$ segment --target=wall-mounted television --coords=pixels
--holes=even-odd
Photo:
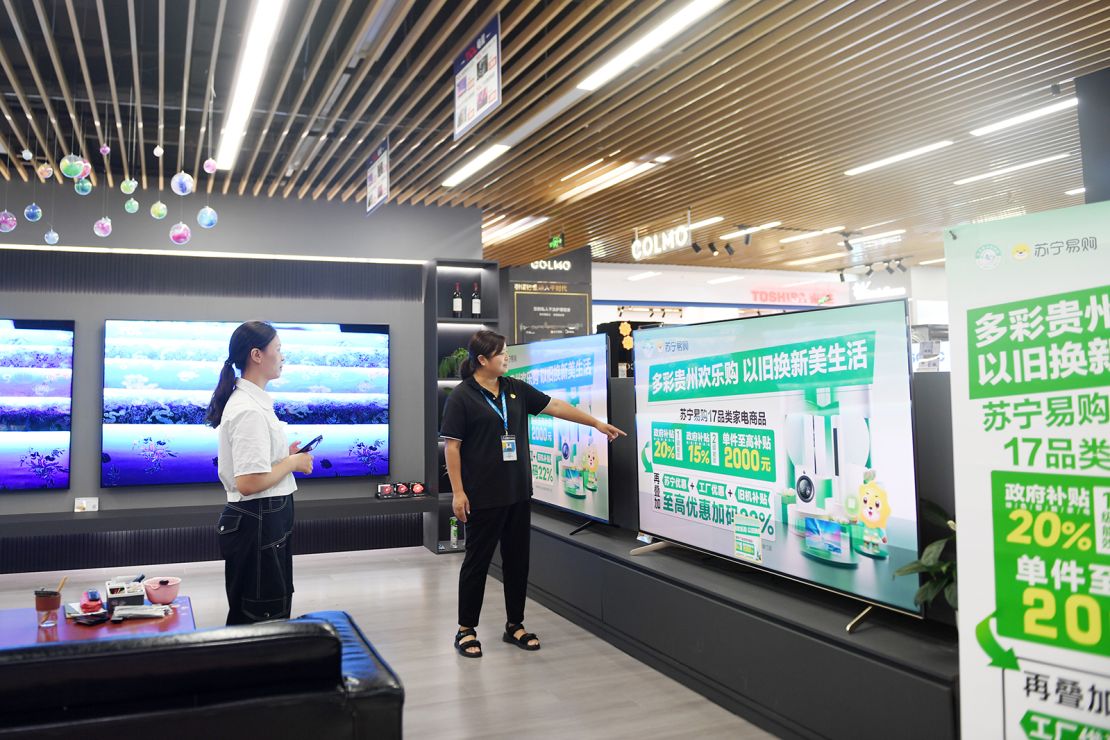
[[[544,415],[529,417],[529,447],[534,499],[597,520],[608,522],[610,516],[608,439],[595,429]],[[560,399],[602,420],[608,420],[608,337],[602,334],[556,339],[506,347],[510,368],[507,374],[525,381],[552,397]]]
[[[217,483],[217,431],[204,424],[205,413],[228,350],[229,337],[240,322],[108,320],[105,327],[102,438],[102,487]],[[313,478],[387,475],[389,471],[389,336],[386,325],[275,323],[285,360],[282,376],[268,384],[278,418],[287,424],[288,440],[306,442],[321,434],[324,439],[314,451]]]
[[[69,488],[74,321],[57,321],[0,319],[0,491]]]
[[[640,528],[646,533],[900,611],[920,615],[913,598],[919,584],[915,577],[893,577],[896,570],[919,556],[911,397],[910,345],[905,301],[865,304],[697,325],[653,328],[635,332],[635,384]]]

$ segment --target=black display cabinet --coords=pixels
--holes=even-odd
[[[480,329],[498,330],[499,275],[498,262],[478,260],[437,260],[427,265],[425,279],[426,324],[425,339],[426,374],[425,435],[425,478],[430,493],[436,497],[438,504],[433,511],[424,513],[424,545],[433,552],[440,553],[462,551],[465,546],[461,529],[457,546],[452,547],[450,540],[451,488],[446,473],[443,444],[439,437],[443,408],[449,394],[460,381],[456,372],[449,377],[440,377],[440,364],[457,349],[466,347],[471,336]],[[479,287],[481,298],[480,316],[471,316],[471,295],[475,282]],[[457,283],[462,295],[462,317],[453,317],[452,296]]]

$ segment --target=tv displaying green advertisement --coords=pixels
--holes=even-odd
[[[890,608],[920,616],[913,597],[919,586],[917,577],[894,577],[894,571],[919,557],[911,397],[910,344],[905,300],[807,311],[697,325],[659,327],[635,332],[635,385],[640,529],[645,533]]]
[[[529,417],[529,447],[534,499],[603,522],[609,522],[609,446],[606,436],[595,429],[544,415]],[[506,347],[510,368],[507,375],[521,379],[554,398],[558,398],[604,421],[608,421],[608,340],[605,334],[547,340]]]

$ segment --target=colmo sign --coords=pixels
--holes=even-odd
[[[632,257],[638,261],[691,245],[690,244],[690,231],[687,225],[681,225],[657,234],[635,238],[632,245]]]

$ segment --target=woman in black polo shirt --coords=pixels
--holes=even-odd
[[[459,628],[455,638],[455,649],[464,657],[481,657],[482,651],[474,629],[478,626],[488,568],[496,546],[500,541],[507,619],[503,640],[527,650],[539,650],[539,639],[523,627],[529,557],[531,477],[528,442],[528,415],[545,414],[596,428],[611,440],[626,433],[560,400],[552,398],[519,379],[503,377],[508,368],[504,336],[491,331],[480,331],[469,340],[469,356],[459,371],[464,380],[447,399],[441,432],[446,441],[445,456],[453,493],[454,516],[466,524],[466,549],[459,582]]]

